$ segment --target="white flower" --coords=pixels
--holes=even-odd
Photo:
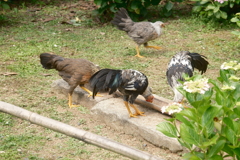
[[[223,85],[223,87],[221,89],[225,91],[228,90],[234,90],[236,88],[233,86]]]
[[[228,62],[224,62],[221,66],[221,69],[224,70],[232,69],[233,70],[240,70],[240,64],[236,61],[232,61]]]
[[[222,4],[223,3],[225,2],[223,1],[229,1],[227,0],[214,0]]]
[[[240,81],[240,77],[234,76],[236,75],[230,75],[232,76],[228,79],[230,80],[238,82]]]
[[[183,87],[183,89],[190,93],[198,93],[203,94],[207,91],[209,90],[210,86],[208,83],[208,79],[207,78],[203,78],[195,81],[189,80],[191,81],[184,82]]]
[[[171,115],[172,114],[177,113],[183,110],[184,107],[179,103],[173,102],[175,103],[172,103],[167,106],[163,106],[161,109],[162,113],[165,113],[166,112]]]

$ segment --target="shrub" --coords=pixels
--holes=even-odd
[[[94,12],[98,15],[104,20],[106,21],[111,20],[114,14],[117,10],[115,10],[122,7],[125,8],[129,11],[130,16],[134,19],[141,16],[146,16],[147,12],[146,8],[150,6],[151,5],[158,5],[160,1],[161,0],[94,0],[94,3],[100,7]]]
[[[199,15],[203,17],[208,17],[206,18],[219,21],[224,20],[230,20],[240,9],[240,5],[239,7],[240,1],[240,0],[191,0],[196,2],[195,6],[193,8],[193,12],[195,12],[199,14]]]
[[[177,138],[181,145],[189,149],[189,153],[186,153],[183,157],[184,159],[209,160],[222,160],[227,157],[231,157],[230,159],[236,160],[236,159],[240,160],[240,79],[238,71],[240,71],[240,64],[236,61],[232,61],[228,63],[225,62],[221,67],[220,76],[217,80],[207,79],[197,75],[187,79],[179,89],[179,90],[186,98],[192,107],[183,110],[174,114],[173,118],[170,119],[157,125],[157,130],[170,137]],[[176,120],[181,122],[179,129],[176,127]],[[193,85],[198,83],[197,87]],[[209,82],[212,86],[210,88]]]
[[[143,19],[147,16],[148,13],[147,8],[150,6],[158,6],[161,0],[94,0],[94,3],[100,7],[95,11],[96,16],[97,15],[100,16],[101,20],[106,21],[107,21],[111,20],[117,10],[122,7],[127,9],[131,18],[136,21],[136,20]],[[172,10],[174,3],[172,2],[181,2],[184,0],[174,0],[170,1],[168,0],[163,7],[163,12],[165,16],[169,16],[172,14]]]

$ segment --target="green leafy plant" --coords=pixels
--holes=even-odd
[[[203,78],[199,74],[190,78],[186,76],[186,82],[180,87],[178,89],[186,98],[192,107],[181,110],[181,109],[174,113],[173,117],[157,125],[157,129],[167,136],[174,138],[177,138],[181,145],[185,147],[190,151],[183,156],[184,159],[205,160],[222,160],[226,157],[231,157],[232,160],[240,159],[240,106],[240,79],[238,71],[240,71],[240,64],[236,61],[230,61],[232,62],[222,64],[219,77],[215,80]],[[177,121],[181,122],[179,128],[177,125]],[[169,111],[166,107],[163,111]]]
[[[95,13],[106,20],[108,20],[112,19],[113,16],[117,9],[122,7],[127,9],[131,17],[136,20],[137,18],[141,17],[145,17],[147,14],[147,7],[149,7],[151,5],[158,5],[161,0],[94,0],[94,3],[100,7],[96,10],[95,9]]]
[[[240,12],[236,14],[235,17],[234,16],[231,20],[231,22],[236,23],[240,28]],[[239,39],[240,37],[240,31],[233,31],[230,33],[237,35]]]
[[[10,6],[8,4],[8,0],[1,0],[0,3],[0,7],[6,10],[6,9],[10,9]]]
[[[194,7],[193,10],[195,12],[204,17],[215,20],[230,20],[233,16],[235,14],[239,11],[240,7],[239,8],[240,0],[190,0],[196,2]]]

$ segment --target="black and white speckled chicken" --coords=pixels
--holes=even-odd
[[[166,74],[168,83],[172,88],[174,93],[174,97],[173,101],[175,102],[182,103],[183,98],[184,98],[182,94],[177,90],[177,87],[182,84],[177,80],[185,81],[184,80],[183,75],[184,73],[188,75],[189,75],[189,77],[193,76],[193,72],[195,68],[199,70],[201,73],[202,74],[206,72],[208,64],[209,64],[204,55],[201,55],[197,53],[191,53],[188,51],[180,51],[174,55],[168,64],[168,68]]]
[[[146,22],[135,22],[129,17],[128,13],[125,8],[120,8],[118,12],[115,15],[115,16],[111,22],[113,24],[120,30],[125,31],[132,40],[137,43],[136,50],[137,54],[135,56],[142,58],[144,56],[141,56],[139,50],[139,46],[143,44],[145,46],[144,47],[148,48],[161,49],[161,47],[155,46],[148,46],[148,42],[157,38],[160,37],[160,36],[162,32],[162,28],[165,26],[163,22],[159,21],[155,22],[156,23]]]
[[[153,96],[151,92],[151,90],[148,86],[148,80],[146,76],[142,73],[138,71],[130,69],[122,70],[106,69],[102,69],[94,74],[91,78],[90,80],[90,84],[93,89],[93,99],[99,90],[109,90],[109,94],[111,94],[118,90],[123,94],[123,97],[124,103],[129,113],[130,118],[131,117],[137,117],[137,115],[144,115],[137,107],[133,105],[134,102],[138,95],[142,95],[146,100],[147,101],[152,103],[154,97]],[[133,107],[136,113],[134,115],[131,111],[129,106]]]

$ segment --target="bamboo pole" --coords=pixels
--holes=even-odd
[[[80,140],[85,142],[114,152],[130,158],[132,159],[141,160],[164,160],[161,158],[157,157],[150,154],[133,148],[122,144],[103,137],[74,127],[58,121],[42,116],[36,113],[32,112],[29,111],[14,105],[0,101],[0,111],[9,114],[13,115],[20,118],[31,122],[36,124],[66,135]]]

